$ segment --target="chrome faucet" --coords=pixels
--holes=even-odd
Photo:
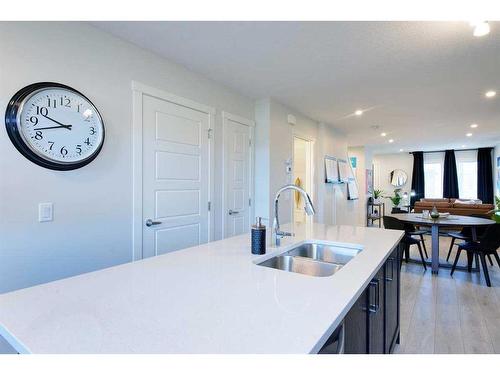
[[[276,246],[280,246],[280,241],[282,237],[288,236],[292,236],[295,234],[288,232],[282,231],[280,230],[279,215],[278,203],[280,195],[283,191],[290,190],[294,190],[299,192],[302,196],[304,200],[305,204],[304,209],[306,213],[310,216],[315,214],[315,210],[311,199],[307,192],[298,186],[291,184],[289,184],[284,186],[278,190],[275,197],[274,208],[275,214],[273,224],[273,234],[275,238],[274,241]]]

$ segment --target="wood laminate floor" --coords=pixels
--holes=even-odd
[[[441,268],[438,275],[432,275],[430,267],[425,272],[420,264],[403,262],[401,281],[401,342],[396,347],[394,352],[399,354],[466,353],[500,353],[500,268],[493,258],[494,266],[489,266],[492,288],[487,288],[483,273],[469,273],[457,270],[451,278],[449,269]],[[440,254],[441,262],[445,262],[450,242],[450,238],[442,237],[440,241]],[[416,246],[412,246],[411,255],[412,259],[418,259],[418,252]],[[426,235],[425,240],[430,257],[431,237]],[[463,251],[459,264],[466,265],[466,255]],[[457,247],[455,246],[449,261],[453,263]]]

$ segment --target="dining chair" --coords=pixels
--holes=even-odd
[[[472,241],[472,229],[469,227],[463,227],[460,232],[446,232],[447,236],[451,237],[451,241],[449,249],[447,256],[446,261],[449,261],[453,248],[456,240],[461,240],[465,242]],[[476,235],[478,238],[483,235],[486,228],[485,226],[480,226],[476,228]],[[476,214],[472,214],[471,217],[484,218],[484,215]],[[493,262],[491,258],[490,254],[488,254],[488,258],[491,266],[493,266]]]
[[[428,234],[428,230],[423,230],[418,228],[414,225],[409,223],[405,223],[405,230],[409,235],[414,236],[419,236],[422,244],[423,250],[425,254],[426,260],[428,257],[428,255],[424,237],[424,234]],[[401,208],[395,207],[394,207],[391,212],[393,214],[404,213],[408,213],[408,211],[400,209]]]
[[[412,237],[411,232],[406,229],[408,229],[405,224],[395,217],[389,216],[384,216],[383,219],[384,228],[389,229],[397,230],[401,230],[406,233],[401,241],[404,245],[405,259],[407,263],[409,260],[409,249],[411,245],[417,245],[423,266],[426,271],[426,265],[420,242],[422,241],[417,238]]]
[[[486,259],[486,255],[493,255],[500,268],[500,258],[496,250],[500,247],[500,223],[496,223],[488,226],[478,241],[468,241],[458,245],[458,249],[451,271],[452,276],[454,272],[462,250],[478,255],[480,259],[487,286],[491,287],[490,279]]]

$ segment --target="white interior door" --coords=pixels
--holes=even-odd
[[[209,238],[209,189],[210,167],[208,130],[210,126],[209,114],[164,100],[144,95],[143,100],[143,257],[154,256],[207,242]]]
[[[250,140],[252,127],[226,117],[224,119],[224,198],[224,236],[225,238],[245,233],[249,231],[250,198],[251,154],[251,145]]]

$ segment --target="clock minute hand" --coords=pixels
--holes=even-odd
[[[60,122],[46,115],[43,115],[43,117],[44,117],[60,125],[60,126],[68,129],[71,130],[71,125],[67,125],[63,124]]]
[[[41,130],[52,129],[61,128],[65,128],[69,130],[71,130],[72,125],[62,125],[58,126],[47,127],[39,128],[34,128],[34,130]]]

